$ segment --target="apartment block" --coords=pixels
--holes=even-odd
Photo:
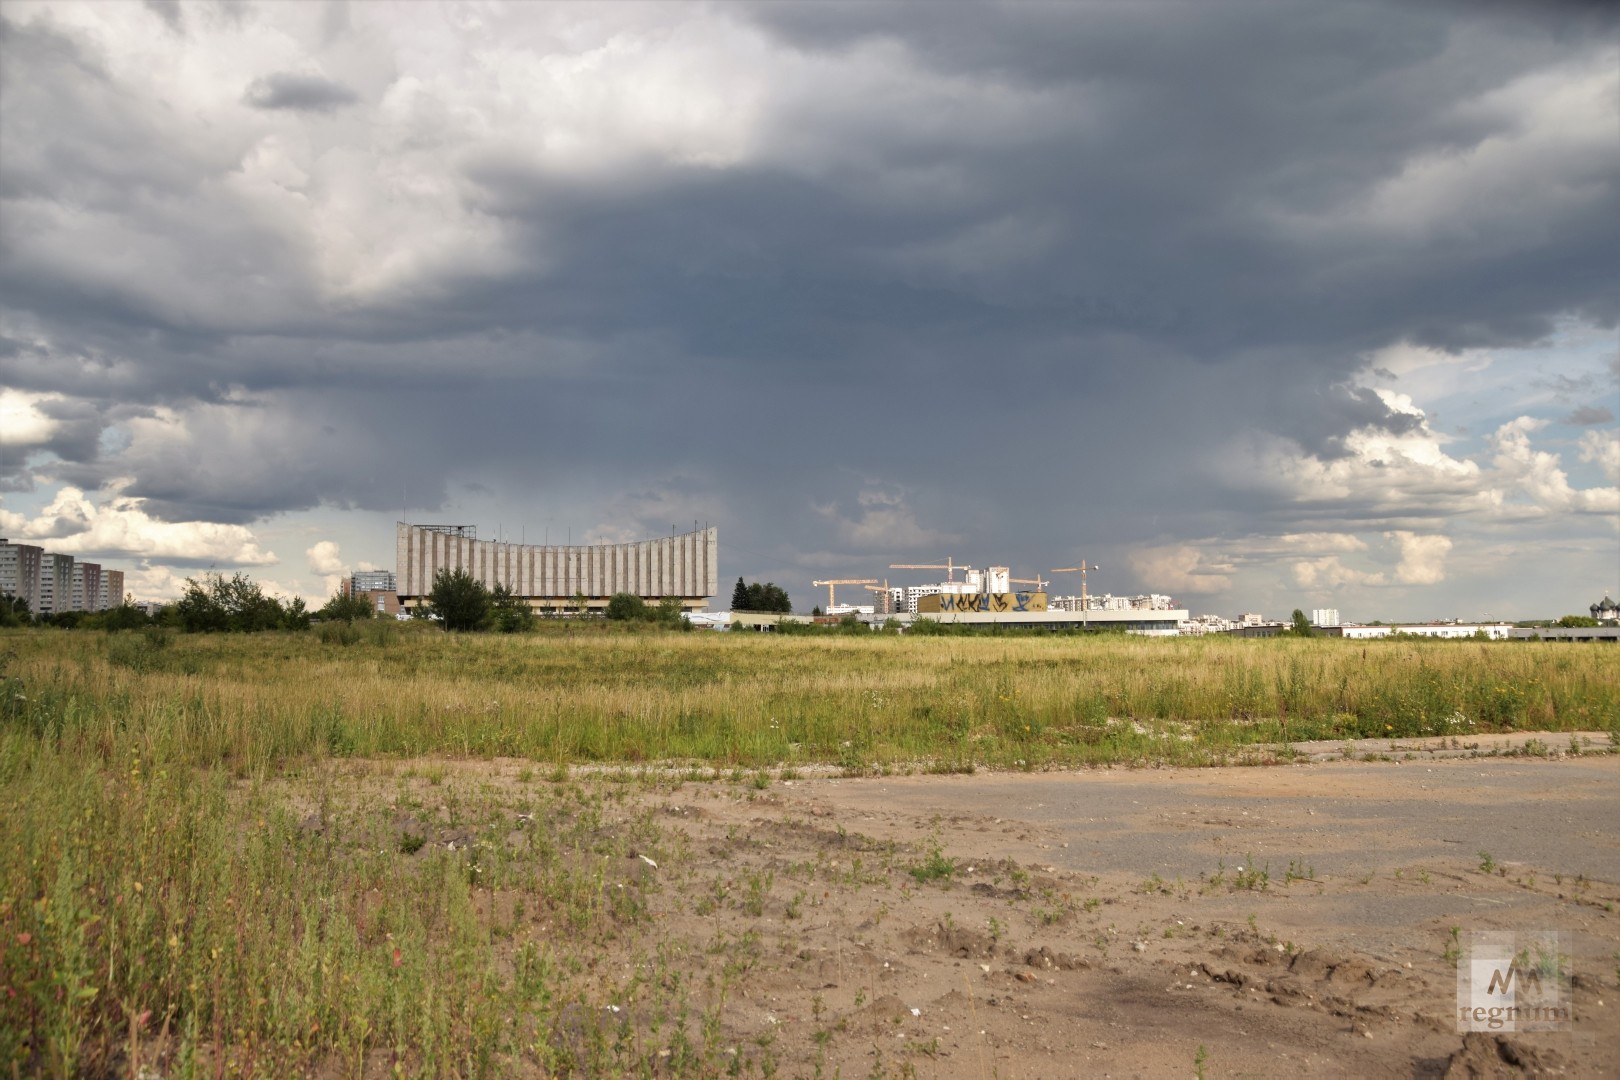
[[[40,614],[52,614],[72,610],[72,585],[74,561],[73,556],[46,552],[42,555],[40,575],[40,606],[36,611]]]
[[[124,571],[118,570],[104,569],[102,573],[102,586],[100,592],[98,610],[106,610],[121,606],[125,600],[124,581]]]
[[[74,562],[71,579],[71,610],[82,612],[92,612],[100,609],[96,606],[101,598],[102,568],[99,563]]]
[[[0,538],[0,593],[26,602],[30,612],[40,612],[41,566],[44,553],[42,548],[25,544],[15,544]]]

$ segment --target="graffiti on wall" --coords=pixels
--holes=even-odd
[[[918,597],[918,613],[1006,613],[1047,612],[1047,593],[1022,591],[1014,593],[966,594],[937,594]]]

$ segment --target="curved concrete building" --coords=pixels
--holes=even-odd
[[[615,593],[628,592],[652,602],[674,596],[687,608],[701,609],[718,590],[717,530],[712,527],[669,537],[622,544],[582,545],[531,545],[478,539],[473,526],[400,524],[396,528],[397,589],[401,603],[412,607],[432,590],[435,575],[441,570],[465,570],[490,589],[503,584],[538,610],[571,610],[581,595],[589,608],[602,609]]]

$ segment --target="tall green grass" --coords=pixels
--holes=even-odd
[[[748,767],[825,762],[849,767],[934,762],[1010,767],[1139,760],[1145,756],[1189,761],[1247,743],[1366,737],[1460,736],[1487,731],[1609,729],[1620,723],[1620,686],[1604,647],[1549,643],[1253,641],[1225,639],[797,637],[691,634],[550,634],[495,638],[379,631],[353,643],[321,640],[318,632],[253,637],[71,634],[13,631],[1,642],[26,698],[0,727],[0,778],[22,766],[41,742],[103,763],[133,755],[163,763],[224,766],[241,776],[307,756],[517,756],[556,762],[695,762]]]

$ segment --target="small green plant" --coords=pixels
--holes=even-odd
[[[1443,958],[1454,967],[1458,963],[1461,954],[1460,945],[1460,927],[1452,926],[1449,930],[1449,939],[1443,951]]]
[[[419,833],[411,832],[403,832],[399,839],[398,848],[401,853],[407,855],[413,855],[425,845],[425,836]]]
[[[774,874],[769,871],[755,871],[748,874],[747,891],[742,903],[744,913],[757,918],[763,914],[765,901],[774,882]]]
[[[958,868],[956,862],[945,855],[936,841],[923,861],[910,867],[908,871],[911,876],[920,883],[948,880],[954,876]]]
[[[1254,867],[1252,855],[1246,857],[1245,865],[1237,867],[1233,879],[1234,888],[1250,891],[1266,891],[1269,887],[1269,863],[1264,867]]]
[[[1205,1065],[1207,1064],[1208,1054],[1205,1046],[1201,1044],[1197,1048],[1194,1057],[1194,1074],[1197,1080],[1205,1080]]]
[[[1305,865],[1301,860],[1291,860],[1285,878],[1285,883],[1290,884],[1297,880],[1315,880],[1315,874],[1314,867]]]
[[[1493,873],[1497,869],[1498,865],[1493,856],[1486,850],[1482,849],[1477,853],[1480,859],[1479,868],[1480,872],[1487,874]]]

